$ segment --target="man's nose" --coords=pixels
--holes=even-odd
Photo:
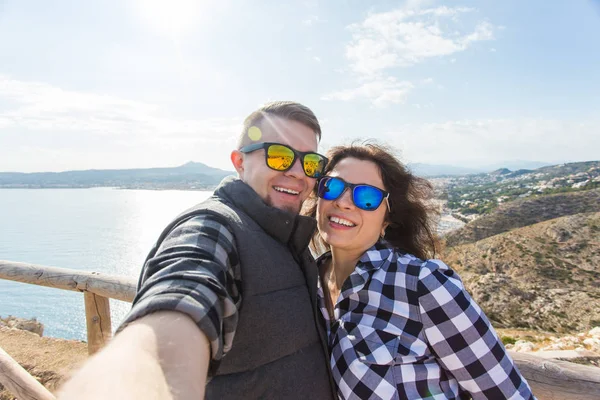
[[[286,175],[299,179],[304,177],[304,172],[302,164],[300,157],[296,157],[296,158],[290,169],[285,172]]]

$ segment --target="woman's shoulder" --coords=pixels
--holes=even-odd
[[[439,259],[423,259],[397,248],[393,248],[394,257],[397,263],[415,266],[417,266],[426,271],[432,272],[438,270],[442,271],[446,270],[451,269],[446,263]]]
[[[443,261],[439,259],[422,259],[414,255],[399,249],[394,249],[394,257],[397,263],[403,265],[407,271],[412,271],[412,275],[418,276],[419,280],[427,279],[427,278],[440,273],[446,276],[458,276],[454,270]]]

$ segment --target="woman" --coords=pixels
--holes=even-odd
[[[319,297],[321,312],[327,323],[333,373],[337,384],[339,397],[345,399],[498,399],[534,399],[530,388],[513,363],[485,315],[465,290],[458,275],[441,261],[427,258],[436,248],[431,222],[432,209],[426,203],[432,192],[428,182],[413,175],[383,146],[367,144],[335,147],[328,154],[330,161],[317,187],[317,201],[307,213],[317,217],[319,234],[312,243],[330,250],[318,259],[320,276]]]

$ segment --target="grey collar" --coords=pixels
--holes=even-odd
[[[251,187],[237,177],[230,176],[225,178],[215,190],[215,194],[243,211],[253,219],[264,231],[277,240],[290,246],[295,253],[299,254],[306,250],[311,239],[316,229],[316,222],[313,218],[305,216],[297,215],[267,205]]]

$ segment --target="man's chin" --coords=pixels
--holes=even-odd
[[[266,202],[266,203],[272,207],[288,212],[292,214],[299,214],[301,209],[302,204],[284,203],[275,202],[270,198],[268,198]]]
[[[273,204],[275,205],[271,205],[274,207],[292,214],[299,214],[301,209],[301,205],[287,204]]]
[[[289,213],[294,214],[299,214],[301,209],[301,206],[283,205],[285,206],[276,207],[278,208]]]

